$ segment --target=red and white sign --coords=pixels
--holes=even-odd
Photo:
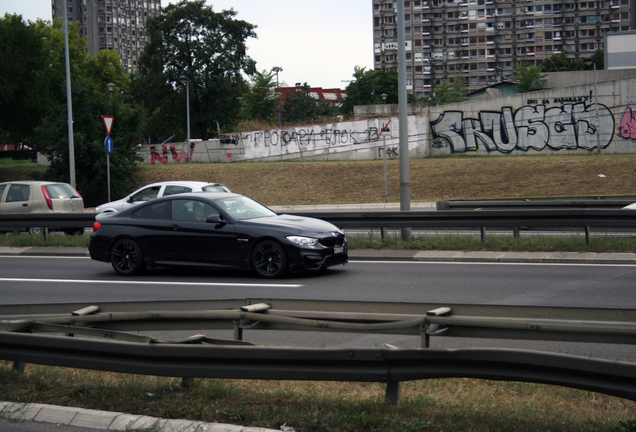
[[[107,132],[107,135],[110,136],[111,131],[114,120],[114,116],[102,116]]]

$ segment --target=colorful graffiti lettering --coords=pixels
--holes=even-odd
[[[622,138],[627,139],[636,139],[636,119],[632,111],[631,107],[628,107],[625,112],[621,118],[620,125],[619,134]]]
[[[154,145],[150,145],[150,163],[154,165],[156,161],[163,164],[168,164],[168,151],[167,147],[164,143],[162,146],[162,154],[159,154],[156,150]],[[187,153],[183,150],[178,152],[175,148],[174,144],[170,144],[170,153],[172,157],[175,162],[182,162],[180,161],[188,162],[189,158]],[[191,158],[195,145],[194,143],[191,143],[190,148],[190,158]]]
[[[465,118],[462,111],[443,111],[435,122],[431,122],[433,141],[440,147],[438,139],[443,138],[449,143],[452,152],[458,153],[478,150],[478,143],[482,143],[488,151],[496,151],[507,153],[517,150],[527,151],[531,149],[540,151],[547,147],[554,150],[566,149],[571,150],[580,148],[593,151],[597,146],[604,148],[610,144],[614,136],[615,120],[610,110],[602,104],[593,104],[587,105],[583,102],[547,108],[543,105],[521,107],[515,112],[509,107],[505,107],[500,111],[479,111],[479,118]],[[598,106],[598,119],[595,111]]]

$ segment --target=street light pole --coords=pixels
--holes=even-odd
[[[279,72],[281,72],[284,70],[280,67],[276,66],[272,68],[272,71],[276,73],[276,80],[277,78],[276,85],[276,92],[277,98],[280,94],[279,83]],[[276,101],[277,107],[278,120],[278,124],[279,130],[281,127],[281,121],[280,104],[278,100]]]
[[[597,121],[595,133],[596,137],[596,150],[600,155],[600,124],[598,108],[598,102],[597,79],[597,63],[592,57],[588,57],[583,60],[588,63],[591,62],[593,63],[594,71],[594,83],[595,105],[595,109],[596,121]]]
[[[188,161],[191,162],[192,157],[192,153],[190,135],[190,113],[189,90],[189,81],[186,76],[182,75],[180,78],[180,82],[186,84],[186,104],[187,126],[187,146],[189,153],[189,157]]]
[[[111,191],[110,168],[109,155],[108,151],[106,152],[107,158],[107,188],[108,202],[112,201],[111,200]],[[113,111],[112,102],[112,96],[115,86],[115,84],[111,82],[111,83],[106,84],[106,86],[109,92],[109,96],[111,103],[111,111]],[[114,111],[113,114],[114,116]]]
[[[299,115],[299,123],[301,120],[301,113],[300,98],[301,88],[301,84],[299,81],[296,85],[297,99]]]

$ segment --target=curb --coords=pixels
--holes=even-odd
[[[94,429],[98,430],[121,431],[150,430],[158,432],[273,432],[277,430],[255,427],[247,427],[216,423],[207,423],[184,420],[169,420],[146,416],[79,408],[57,406],[45,404],[28,404],[5,402],[0,402],[0,419],[18,422],[34,422]],[[288,430],[293,431],[290,427]]]

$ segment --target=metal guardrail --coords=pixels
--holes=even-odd
[[[431,378],[462,377],[535,382],[573,387],[636,400],[636,364],[543,352],[505,349],[429,349],[430,337],[469,337],[636,344],[636,310],[464,305],[255,299],[234,300],[84,304],[22,305],[0,305],[0,358],[11,361],[120,372],[180,377],[373,382],[387,382],[386,400],[397,404],[400,382]],[[277,330],[419,335],[424,349],[374,348],[286,348],[254,346],[243,340],[244,331]],[[164,341],[137,334],[138,331],[182,330],[234,329],[234,340],[215,339],[200,335],[177,341]]]
[[[589,245],[590,239],[590,228],[636,228],[636,211],[613,209],[517,209],[515,210],[482,210],[410,211],[406,212],[398,211],[332,212],[325,211],[293,212],[293,214],[324,219],[342,228],[419,228],[423,229],[446,228],[479,228],[483,242],[487,228],[509,228],[515,230],[522,228],[572,228],[584,230]],[[0,230],[38,226],[50,228],[92,227],[95,215],[91,213],[80,213],[76,214],[0,214]]]
[[[435,202],[437,210],[459,210],[492,209],[556,209],[587,208],[620,209],[625,206],[636,202],[636,196],[599,196],[595,197],[571,197],[549,198],[501,199],[473,200],[444,200]]]

